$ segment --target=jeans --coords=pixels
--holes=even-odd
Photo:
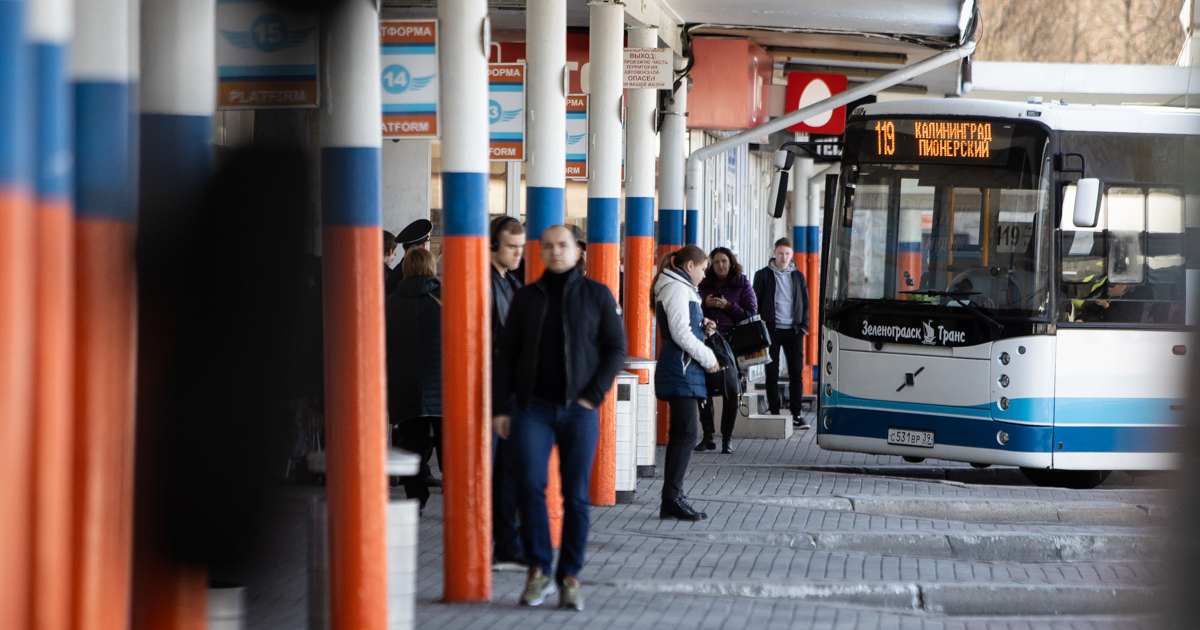
[[[700,399],[692,398],[668,398],[670,421],[664,468],[664,482],[661,501],[665,504],[683,497],[682,485],[693,449],[698,444],[698,420]]]
[[[558,445],[564,507],[564,517],[561,550],[556,576],[560,582],[566,577],[577,577],[583,567],[590,519],[589,480],[598,438],[598,415],[595,409],[587,409],[575,402],[565,407],[534,397],[527,410],[514,405],[510,441],[517,458],[516,476],[520,481],[518,493],[521,538],[529,565],[550,575],[553,555],[545,495],[550,454],[553,446]]]
[[[739,399],[722,397],[723,403],[720,428],[720,432],[723,438],[728,439],[732,438],[732,433],[738,413]],[[711,395],[700,408],[700,422],[705,440],[711,440],[715,432],[714,419],[715,409]]]
[[[497,438],[493,442],[493,539],[494,547],[493,558],[497,561],[515,561],[524,562],[524,554],[518,532],[518,479],[516,475],[515,450],[510,440]]]
[[[781,406],[778,388],[780,347],[787,358],[789,379],[789,409],[794,417],[802,414],[802,388],[804,371],[803,350],[804,335],[791,328],[783,329],[774,328],[770,331],[771,339],[769,354],[771,362],[766,365],[766,389],[768,406],[771,414],[778,414]]]

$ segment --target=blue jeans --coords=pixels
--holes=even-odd
[[[575,402],[566,407],[535,398],[526,410],[514,405],[510,444],[517,457],[516,477],[520,482],[518,501],[521,523],[520,532],[526,556],[531,565],[550,575],[553,556],[545,495],[550,454],[553,446],[558,444],[564,506],[564,518],[561,550],[556,577],[561,582],[563,578],[578,576],[584,562],[590,517],[589,494],[589,480],[598,438],[598,411],[587,409]]]

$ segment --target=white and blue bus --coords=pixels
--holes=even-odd
[[[1034,484],[1083,488],[1098,486],[1112,470],[1162,470],[1177,466],[1176,444],[1185,414],[1187,373],[1200,286],[1200,242],[1200,112],[1175,108],[1020,103],[951,99],[892,102],[859,106],[848,120],[838,194],[826,214],[818,444],[824,449],[904,456],[909,462],[932,458],[984,465],[1017,465]]]

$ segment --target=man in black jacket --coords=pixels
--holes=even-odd
[[[499,437],[509,439],[518,456],[519,496],[522,541],[530,569],[521,604],[539,606],[547,596],[561,589],[560,606],[583,610],[578,577],[583,565],[590,517],[588,487],[598,436],[597,407],[602,403],[624,361],[627,349],[623,325],[611,292],[605,285],[581,276],[575,268],[580,253],[573,234],[565,225],[548,227],[540,236],[541,255],[547,269],[540,279],[516,292],[504,330],[493,385],[494,428]],[[560,456],[564,517],[561,552],[555,580],[550,579],[552,552],[545,494],[551,448],[557,444]]]
[[[780,349],[782,348],[788,364],[790,409],[795,427],[801,429],[808,428],[801,418],[804,367],[803,354],[803,340],[809,329],[809,298],[805,276],[795,267],[791,240],[782,237],[775,244],[772,259],[766,267],[756,272],[752,283],[762,319],[769,329],[771,340],[769,354],[771,361],[766,367],[766,388],[768,407],[772,415],[779,414],[781,406],[778,387]]]
[[[492,354],[493,366],[498,365],[499,341],[515,293],[522,285],[515,272],[521,261],[525,243],[525,230],[518,220],[509,216],[501,216],[493,220],[490,227],[492,325],[493,339]],[[514,457],[509,441],[497,437],[493,443],[493,566],[508,564],[527,565],[518,532],[517,481]]]

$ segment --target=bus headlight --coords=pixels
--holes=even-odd
[[[1010,383],[1010,378],[1006,375],[1001,375],[999,379],[999,383],[1002,387],[1007,388]]]
[[[1009,406],[1009,400],[1005,397],[1001,397],[999,401],[999,406],[1001,410],[1007,410]]]
[[[1008,365],[1010,362],[1010,355],[1006,352],[1000,353],[999,360],[1002,365]]]
[[[997,433],[997,440],[999,444],[1004,445],[1008,443],[1010,438],[1008,432],[1002,430]]]
[[[825,392],[826,396],[831,396],[832,394],[832,385],[830,384],[826,384],[825,387]]]
[[[833,374],[832,373],[833,368],[831,362],[827,362],[826,367],[825,365],[826,371],[826,373],[829,375]]]
[[[832,420],[831,415],[826,415],[823,420],[822,424],[823,424],[824,429],[828,430],[831,429]]]
[[[833,347],[832,340],[827,340],[827,345],[826,343],[827,351],[831,353],[833,352]]]

